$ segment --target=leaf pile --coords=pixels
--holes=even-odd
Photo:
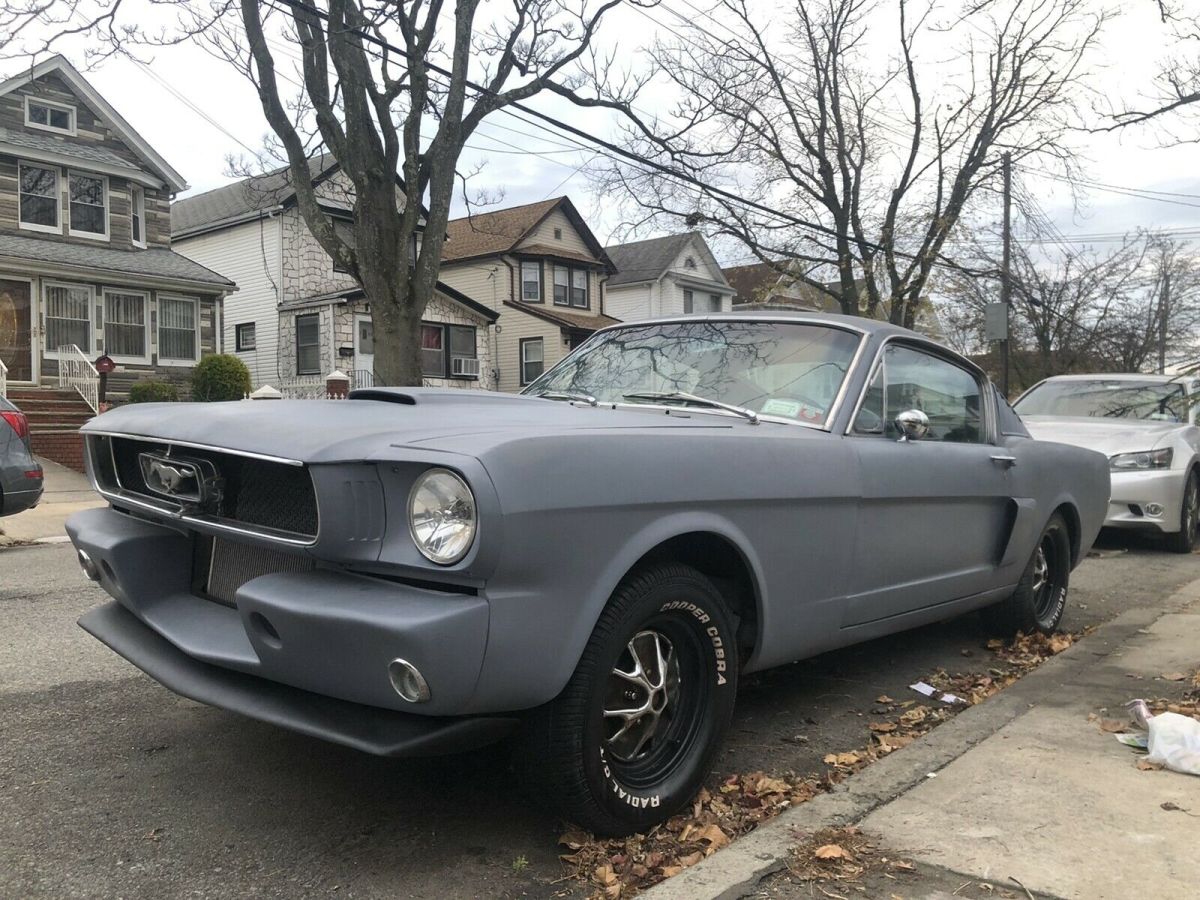
[[[607,900],[631,897],[639,890],[677,874],[727,845],[731,840],[752,830],[763,821],[774,817],[791,805],[809,800],[824,788],[816,778],[801,778],[790,773],[777,777],[757,772],[744,775],[729,775],[715,790],[701,789],[689,809],[645,833],[622,839],[599,840],[582,831],[568,831],[559,838],[559,844],[567,851],[560,857],[578,878],[590,881],[597,890],[593,896]]]
[[[954,693],[966,702],[962,704],[921,703],[916,700],[897,701],[883,694],[876,698],[873,714],[887,718],[869,723],[867,744],[860,748],[825,754],[826,773],[802,777],[789,772],[779,776],[764,773],[732,774],[713,787],[702,789],[689,809],[644,834],[622,839],[600,840],[583,831],[567,831],[558,841],[565,851],[560,857],[570,868],[570,876],[591,883],[596,900],[619,900],[683,871],[793,805],[804,802],[880,758],[902,748],[969,705],[974,705],[1003,689],[1045,660],[1068,648],[1083,635],[1063,634],[1050,635],[1019,635],[1010,644],[997,640],[987,642],[996,663],[983,673],[950,673],[940,669],[924,680],[942,692]],[[832,857],[823,861],[850,871],[858,864],[855,860]]]
[[[874,841],[855,827],[825,829],[804,837],[794,850],[788,862],[788,872],[795,879],[817,885],[834,883],[847,884],[860,881],[864,876],[873,873],[912,874],[916,867],[910,862],[883,855]],[[822,893],[832,897],[840,895],[820,889]]]

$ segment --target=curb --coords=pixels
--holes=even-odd
[[[962,712],[902,750],[892,752],[826,793],[791,809],[680,874],[639,894],[649,900],[735,900],[754,890],[763,878],[785,868],[788,853],[797,843],[796,833],[851,825],[924,781],[1054,693],[1047,689],[1099,663],[1161,617],[1200,599],[1200,579],[1183,586],[1159,606],[1130,609],[1096,628],[1091,635],[1046,662],[998,694]]]

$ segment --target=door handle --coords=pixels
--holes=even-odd
[[[1007,468],[1011,468],[1017,464],[1017,460],[1015,456],[998,454],[991,456],[992,461]]]

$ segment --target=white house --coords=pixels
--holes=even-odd
[[[255,387],[267,384],[279,387],[311,380],[317,382],[336,368],[351,374],[356,385],[374,383],[374,332],[369,303],[350,275],[338,269],[303,221],[287,166],[176,202],[172,207],[173,242],[178,252],[223,274],[236,272],[239,289],[235,301],[224,309],[224,348],[248,364]],[[499,313],[440,282],[422,322],[421,353],[427,386],[495,389],[495,367],[491,358],[491,329]],[[314,157],[309,165],[323,210],[348,236],[353,206],[352,187],[331,155]]]
[[[702,236],[694,231],[680,234],[606,247],[606,252],[618,271],[607,280],[605,312],[624,321],[692,313],[731,311],[734,292]]]

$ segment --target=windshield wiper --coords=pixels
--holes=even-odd
[[[573,392],[557,391],[550,390],[535,394],[534,396],[545,399],[578,402],[583,402],[593,407],[597,407],[598,403],[596,398],[590,394]]]
[[[745,418],[753,424],[759,424],[760,419],[755,411],[742,407],[730,404],[682,391],[668,392],[648,392],[636,392],[623,394],[623,398],[629,400],[646,400],[650,401],[673,400],[730,412]]]

